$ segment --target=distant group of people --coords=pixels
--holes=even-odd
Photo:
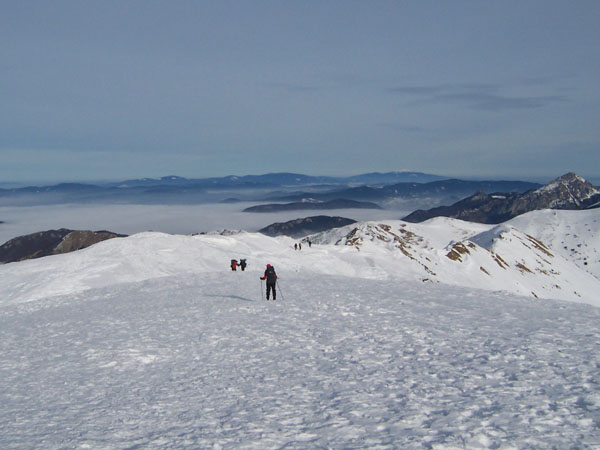
[[[302,242],[299,242],[294,244],[294,249],[297,250],[302,250]],[[310,247],[312,246],[312,242],[309,240],[307,240],[308,246]]]
[[[267,263],[264,275],[259,279],[266,280],[266,299],[270,301],[271,293],[273,300],[276,300],[277,275],[273,266]],[[231,259],[230,267],[232,271],[236,271],[239,266],[243,272],[247,266],[246,259],[239,259],[239,263],[237,259]],[[302,242],[294,243],[294,250],[302,250]],[[313,243],[309,240],[304,241],[311,247]]]
[[[246,259],[240,259],[239,263],[236,259],[233,259],[232,258],[230,268],[231,266],[232,271],[237,271],[237,267],[239,266],[240,267],[243,272],[247,266]]]

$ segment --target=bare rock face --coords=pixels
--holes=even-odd
[[[8,241],[0,247],[0,263],[6,263],[38,258],[51,255],[66,253],[82,249],[104,240],[119,237],[126,236],[106,231],[77,231],[66,229],[59,229],[40,232],[15,238]]]
[[[54,254],[67,253],[88,247],[102,241],[116,237],[123,237],[123,235],[119,235],[106,231],[72,231],[63,238],[62,242],[55,247]]]
[[[548,208],[559,209],[584,209],[590,205],[592,201],[600,196],[600,191],[594,187],[591,183],[574,173],[570,172],[557,179],[543,187],[524,195],[534,204],[538,203]]]
[[[514,193],[496,193],[488,195],[481,191],[452,205],[435,208],[426,211],[418,210],[402,219],[409,222],[420,222],[438,216],[450,217],[473,222],[494,224],[500,223],[527,212],[543,209],[558,209],[581,210],[600,206],[600,191],[586,180],[574,173],[567,173],[541,188],[520,194]]]

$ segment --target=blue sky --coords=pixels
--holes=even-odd
[[[553,178],[571,170],[592,178],[600,175],[600,2],[594,1],[251,1],[32,1],[0,1],[0,182],[118,179],[170,175],[197,177],[289,171],[318,175],[346,175],[372,171],[415,170],[445,175],[524,178]]]

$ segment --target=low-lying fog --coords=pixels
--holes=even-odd
[[[358,209],[325,211],[321,210],[294,211],[277,213],[243,213],[243,209],[257,204],[253,203],[182,205],[141,205],[119,204],[112,205],[90,204],[67,204],[32,206],[0,206],[0,234],[0,245],[15,237],[45,230],[63,228],[82,230],[106,230],[119,233],[128,234],[151,230],[175,234],[188,234],[225,229],[255,231],[275,222],[284,222],[302,217],[321,215],[340,216],[358,220],[370,220],[399,219],[414,210],[406,205],[394,205],[395,209],[374,210]]]

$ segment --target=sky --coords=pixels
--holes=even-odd
[[[287,172],[326,175],[412,170],[443,175],[552,179],[571,170],[591,179],[600,176],[600,2],[594,1],[346,1],[54,1],[0,2],[0,182],[113,180],[171,175],[199,177]]]

